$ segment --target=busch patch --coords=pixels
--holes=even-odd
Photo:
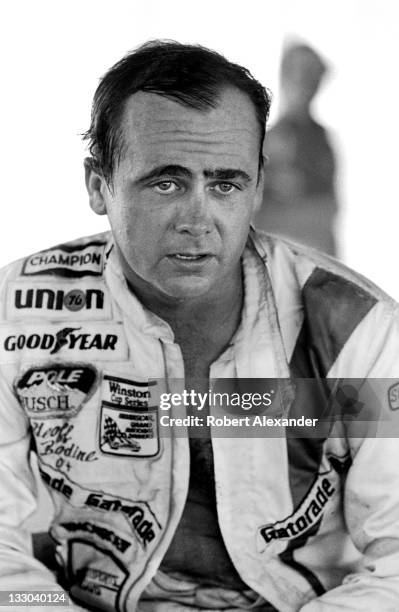
[[[37,317],[45,318],[49,320],[64,320],[72,312],[75,320],[109,319],[112,315],[110,298],[104,282],[80,283],[65,283],[36,282],[35,286],[23,281],[9,283],[8,287],[6,311],[7,318],[11,320],[22,320]]]
[[[69,591],[72,596],[92,609],[106,612],[110,610],[121,611],[120,592],[129,574],[122,564],[111,552],[82,539],[75,539],[68,542],[69,550],[68,554],[69,562],[68,572],[71,585]]]
[[[103,453],[115,455],[141,457],[152,457],[157,455],[159,451],[158,408],[151,405],[151,383],[124,379],[104,374],[102,386],[102,397],[100,433],[100,448]]]
[[[86,323],[82,326],[78,323],[72,326],[60,327],[40,324],[36,325],[15,326],[14,330],[10,330],[10,326],[1,326],[0,331],[0,360],[11,362],[19,361],[21,357],[34,358],[47,358],[58,353],[63,354],[69,357],[73,355],[84,359],[125,361],[128,357],[128,348],[122,325],[117,323],[110,323],[106,325],[101,325],[94,323]]]
[[[259,528],[260,535],[267,544],[277,540],[292,540],[302,535],[314,526],[320,519],[329,500],[335,492],[335,490],[326,474],[320,474],[301,504],[290,516],[282,520],[272,523],[267,524]]]
[[[388,388],[388,400],[391,410],[395,410],[399,409],[399,382],[398,382]]]
[[[90,397],[94,391],[97,378],[97,372],[93,366],[80,364],[66,363],[60,364],[59,363],[46,366],[31,367],[15,380],[14,387],[16,394],[21,405],[31,417],[40,418],[54,418],[75,416]]]
[[[77,246],[63,245],[40,252],[31,256],[24,261],[22,271],[22,275],[26,276],[55,274],[66,277],[81,277],[87,275],[102,275],[105,243],[99,242],[93,242],[88,244]]]

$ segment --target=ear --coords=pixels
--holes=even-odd
[[[256,188],[255,198],[253,210],[254,213],[258,211],[262,204],[263,199],[264,185],[264,169],[265,159],[264,162],[261,168],[259,168],[258,181]]]
[[[104,177],[97,171],[95,169],[92,158],[89,157],[84,159],[85,179],[86,186],[89,196],[89,200],[90,206],[95,213],[99,215],[107,214],[106,198],[105,196],[109,190]]]

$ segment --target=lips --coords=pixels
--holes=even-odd
[[[171,256],[184,261],[196,261],[204,258],[208,256],[210,254],[193,254],[181,253],[177,253],[172,255]]]
[[[181,250],[178,250],[167,253],[167,256],[184,260],[194,260],[210,256],[213,256],[213,253],[208,250],[203,250],[197,247],[185,247],[187,248],[182,247]]]
[[[197,264],[204,263],[208,261],[213,258],[213,254],[206,252],[184,252],[179,252],[168,254],[167,258],[172,261],[179,264]]]

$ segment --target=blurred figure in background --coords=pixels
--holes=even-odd
[[[334,232],[335,219],[337,211],[337,201],[335,191],[335,159],[326,131],[312,116],[311,107],[314,97],[327,70],[326,64],[312,48],[304,44],[290,44],[284,51],[281,66],[281,99],[280,118],[266,136],[265,153],[270,160],[265,173],[265,186],[263,202],[255,218],[256,228],[288,237],[295,241],[314,247],[331,255],[337,254]]]

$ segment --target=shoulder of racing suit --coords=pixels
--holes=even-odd
[[[50,321],[65,318],[74,313],[80,318],[85,319],[80,310],[91,310],[91,318],[101,310],[103,274],[108,254],[107,247],[110,237],[110,231],[82,238],[48,248],[13,262],[0,270],[0,294],[1,298],[0,319],[4,321],[25,321],[40,318]]]
[[[70,347],[72,353],[82,357],[90,353],[94,358],[109,355],[123,360],[127,355],[126,342],[114,334],[116,327],[115,305],[104,278],[104,271],[111,248],[110,231],[48,248],[8,265],[0,271],[0,362],[4,364],[10,362],[25,361],[30,358],[57,358],[59,349]],[[110,333],[103,334],[106,327]]]
[[[49,280],[54,277],[70,279],[80,278],[88,276],[97,277],[102,275],[106,257],[105,248],[111,236],[110,231],[79,238],[71,241],[46,248],[9,264],[0,270],[0,279],[27,281],[42,277]]]
[[[254,238],[255,245],[268,267],[282,334],[286,346],[287,358],[293,375],[299,377],[324,377],[330,375],[342,351],[357,329],[356,343],[361,347],[360,336],[369,341],[372,339],[371,331],[379,322],[382,324],[397,314],[398,307],[395,301],[373,283],[335,259],[311,248],[256,231]],[[367,360],[364,352],[360,361],[365,365],[359,372],[360,377],[368,374]],[[292,327],[296,319],[300,320],[297,334],[292,334]],[[367,328],[371,330],[368,338]],[[363,327],[364,333],[360,333]]]

